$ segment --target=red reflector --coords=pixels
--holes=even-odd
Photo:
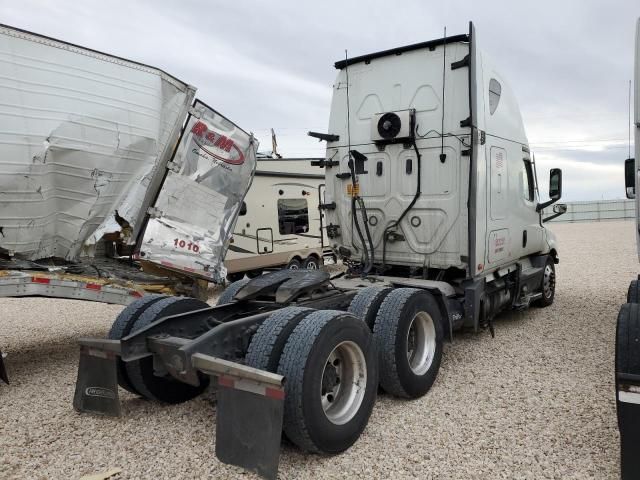
[[[39,277],[31,277],[31,281],[35,283],[49,284],[50,283],[50,279],[49,278]]]
[[[276,389],[277,388],[266,387],[265,392],[265,396],[279,400],[284,400],[285,396],[285,394],[284,390]]]
[[[218,380],[218,384],[225,387],[234,388],[235,384],[234,380],[230,377],[226,376],[219,376]]]
[[[101,290],[102,286],[102,285],[91,283],[89,283],[85,285],[86,290],[87,289],[96,290]]]
[[[130,295],[136,297],[142,297],[143,295],[143,294],[137,291],[133,290],[134,291],[130,291]]]

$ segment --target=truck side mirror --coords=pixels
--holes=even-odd
[[[538,203],[536,207],[536,212],[541,212],[545,208],[550,205],[556,202],[561,198],[562,194],[562,173],[561,169],[555,168],[550,170],[549,193],[550,200],[542,203]]]
[[[560,199],[562,195],[562,173],[561,169],[551,169],[550,174],[549,191],[549,195],[550,199],[556,201]]]
[[[635,192],[635,178],[636,174],[635,169],[635,159],[630,158],[630,159],[625,160],[625,181],[626,197],[629,199],[634,199],[636,195]]]

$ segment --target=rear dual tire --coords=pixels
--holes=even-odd
[[[208,385],[209,379],[205,376],[200,377],[200,385],[196,387],[179,381],[167,375],[162,377],[156,376],[154,372],[152,356],[129,362],[124,362],[118,357],[117,364],[118,384],[132,393],[157,401],[174,404],[190,400],[204,391]],[[112,339],[122,339],[130,334],[142,329],[162,317],[188,312],[209,307],[205,302],[193,298],[183,297],[169,297],[161,295],[150,295],[135,301],[123,310],[114,322],[108,336]]]
[[[303,450],[318,453],[338,453],[347,449],[357,440],[366,426],[375,402],[378,374],[375,347],[370,331],[360,319],[341,311],[318,311],[295,307],[289,307],[273,313],[260,327],[252,339],[246,359],[247,365],[285,375],[284,432],[289,439]]]
[[[428,291],[412,288],[397,288],[386,295],[378,310],[373,328],[374,337],[377,345],[380,373],[380,384],[385,391],[396,396],[407,398],[418,398],[427,393],[436,379],[442,358],[443,340],[442,314],[435,298]]]

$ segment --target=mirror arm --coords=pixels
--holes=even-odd
[[[548,217],[542,219],[542,223],[544,223],[554,219],[562,215],[567,212],[559,212],[561,213],[556,213]]]
[[[556,203],[560,198],[560,197],[557,198],[548,200],[548,201],[542,203],[538,203],[538,204],[536,207],[536,212],[540,212],[541,211],[548,206],[554,204],[552,203]]]

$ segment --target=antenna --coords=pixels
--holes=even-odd
[[[348,62],[348,53],[345,48],[345,65],[346,87],[346,92],[347,114],[347,134],[348,150],[349,161],[351,161],[351,155],[350,132],[350,114],[349,91],[349,85]]]
[[[445,83],[446,61],[446,26],[444,27],[443,48],[443,57],[442,86],[442,105],[441,128],[441,152],[439,157],[442,164],[446,161],[446,155],[444,152],[444,127],[445,105]]]

